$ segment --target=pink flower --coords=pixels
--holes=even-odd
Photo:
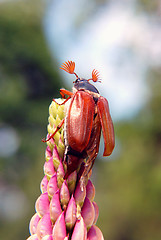
[[[90,179],[86,179],[87,185],[82,188],[81,184],[80,184],[78,175],[79,171],[78,170],[71,173],[65,181],[64,178],[66,171],[66,166],[62,160],[64,154],[63,131],[57,133],[56,138],[48,140],[45,156],[46,160],[44,166],[44,173],[45,175],[40,184],[41,194],[38,198],[35,204],[36,213],[34,215],[31,219],[29,228],[31,236],[26,240],[97,240],[104,240],[101,230],[95,225],[99,214],[98,205],[94,202],[95,192],[95,188]],[[48,130],[49,131],[48,136],[54,132],[54,128],[58,125],[62,118],[64,113],[63,111],[64,105],[60,106],[53,102],[52,102],[49,108],[49,114],[50,112]]]

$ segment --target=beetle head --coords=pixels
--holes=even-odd
[[[84,90],[84,91],[86,90],[94,93],[98,93],[99,95],[99,92],[95,86],[90,83],[89,84],[89,80],[83,79],[78,78],[78,79],[75,80],[74,85],[74,89],[79,90]]]

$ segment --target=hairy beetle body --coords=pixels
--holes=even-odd
[[[67,165],[67,171],[64,178],[66,178],[74,171],[78,168],[86,157],[86,160],[84,168],[81,175],[82,183],[85,177],[87,176],[93,165],[99,150],[99,147],[101,131],[102,129],[104,141],[104,151],[103,156],[108,156],[112,153],[115,144],[114,131],[113,125],[109,110],[108,101],[104,97],[100,96],[99,91],[88,80],[93,80],[94,82],[99,81],[99,76],[98,71],[94,69],[92,73],[92,78],[87,80],[85,79],[80,79],[74,71],[75,67],[75,62],[69,61],[63,64],[61,68],[71,74],[76,74],[76,80],[74,81],[73,92],[71,92],[65,89],[60,89],[60,93],[65,100],[64,101],[66,112],[66,116],[58,128],[59,129],[64,122],[64,133],[65,149],[64,160]],[[57,130],[50,136],[49,139],[53,137]],[[65,95],[69,95],[67,99],[65,99]]]

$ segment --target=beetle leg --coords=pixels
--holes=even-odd
[[[71,97],[73,94],[73,93],[65,89],[60,89],[60,93],[63,99],[64,98],[65,100],[66,96],[64,95],[67,95]]]
[[[87,180],[88,175],[94,164],[94,162],[97,156],[98,152],[99,145],[98,144],[97,148],[94,149],[94,150],[89,157],[86,163],[85,162],[84,170],[80,178],[80,183],[81,189],[83,189],[86,183],[86,178]]]
[[[63,105],[70,99],[73,94],[73,93],[65,89],[60,89],[60,93],[63,99],[64,97],[65,101],[61,103],[59,103],[54,99],[52,100],[60,106]],[[67,100],[65,95],[66,95],[70,96],[67,98]]]
[[[107,156],[111,155],[112,152],[114,148],[115,143],[114,130],[113,123],[110,114],[109,109],[108,102],[105,98],[101,96],[98,100],[97,105],[98,112],[102,128],[103,135],[104,139],[104,151],[103,156]]]
[[[82,188],[85,183],[87,177],[89,173],[92,168],[98,153],[99,149],[100,138],[101,132],[101,125],[100,120],[98,114],[96,114],[95,117],[93,124],[93,126],[90,139],[86,150],[88,158],[85,164],[83,173],[82,173],[80,181],[81,183]]]
[[[57,133],[64,123],[65,119],[63,119],[59,124],[54,132],[49,138],[45,140],[44,138],[42,141],[42,142],[46,142],[50,140],[52,138],[53,138],[56,133]]]

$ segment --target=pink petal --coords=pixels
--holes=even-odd
[[[82,217],[79,218],[81,219],[78,219],[75,225],[71,239],[72,240],[87,240],[87,231],[84,221]]]
[[[35,213],[31,219],[29,225],[29,230],[31,235],[32,235],[36,234],[37,228],[38,223],[40,219],[39,215],[36,213]]]
[[[67,206],[70,198],[70,194],[68,188],[66,180],[65,180],[62,185],[60,191],[60,200],[62,205],[65,210]]]
[[[69,231],[70,230],[74,227],[76,221],[77,209],[77,208],[74,197],[73,198],[73,194],[69,202],[66,212],[65,219],[66,225]]]
[[[47,176],[45,175],[40,184],[40,188],[42,193],[43,193],[47,192],[47,188],[48,182]]]
[[[39,222],[37,228],[37,235],[39,240],[41,240],[44,236],[49,235],[53,234],[52,233],[52,223],[50,218],[50,214],[48,213],[46,214],[45,214]]]
[[[56,172],[50,179],[48,184],[47,189],[49,196],[52,197],[58,189],[57,182],[57,177]]]
[[[49,203],[48,193],[46,192],[42,194],[41,194],[39,198],[37,200],[35,204],[35,206],[36,210],[39,215],[40,216],[42,217],[43,216],[47,213],[49,212],[49,207],[50,201]]]
[[[55,222],[59,216],[62,212],[61,205],[60,206],[59,191],[60,193],[59,189],[58,189],[55,194],[54,193],[52,200],[51,198],[50,207],[50,216],[52,221]]]
[[[50,148],[52,149],[55,144],[55,140],[52,138],[48,141],[47,142],[48,146],[52,147]],[[48,133],[46,138],[47,140],[50,136],[50,133],[49,135]],[[57,128],[56,127],[53,123],[53,128]]]
[[[93,205],[91,201],[86,197],[82,208],[81,214],[83,218],[87,228],[91,226],[93,224],[95,217],[95,210]]]
[[[47,160],[44,165],[44,171],[45,175],[47,175],[49,177],[53,176],[55,172],[55,170],[53,162],[53,157],[51,157],[48,162]]]
[[[95,204],[97,203],[93,201],[92,203],[94,207],[95,211],[95,218],[93,224],[96,224],[99,214],[99,209],[97,204]]]
[[[56,144],[53,149],[53,162],[56,170],[57,170],[60,163],[61,158],[60,158]]]
[[[66,228],[64,216],[64,212],[63,211],[57,220],[53,228],[53,240],[64,240],[64,238],[65,238],[67,234],[66,233]]]
[[[97,226],[93,225],[88,232],[87,236],[87,240],[104,240],[104,239],[103,235],[101,231]]]
[[[57,146],[55,145],[53,149],[53,158],[54,158],[60,161],[61,159],[58,152]]]
[[[77,204],[81,206],[83,205],[86,194],[86,188],[83,189],[83,191],[81,190],[80,183],[78,183],[76,187],[76,189],[74,195],[74,196],[76,203]]]
[[[52,154],[51,150],[49,146],[47,146],[45,153],[46,160],[48,161],[52,156]]]
[[[89,178],[86,188],[86,195],[92,202],[95,196],[95,188],[90,179]]]

